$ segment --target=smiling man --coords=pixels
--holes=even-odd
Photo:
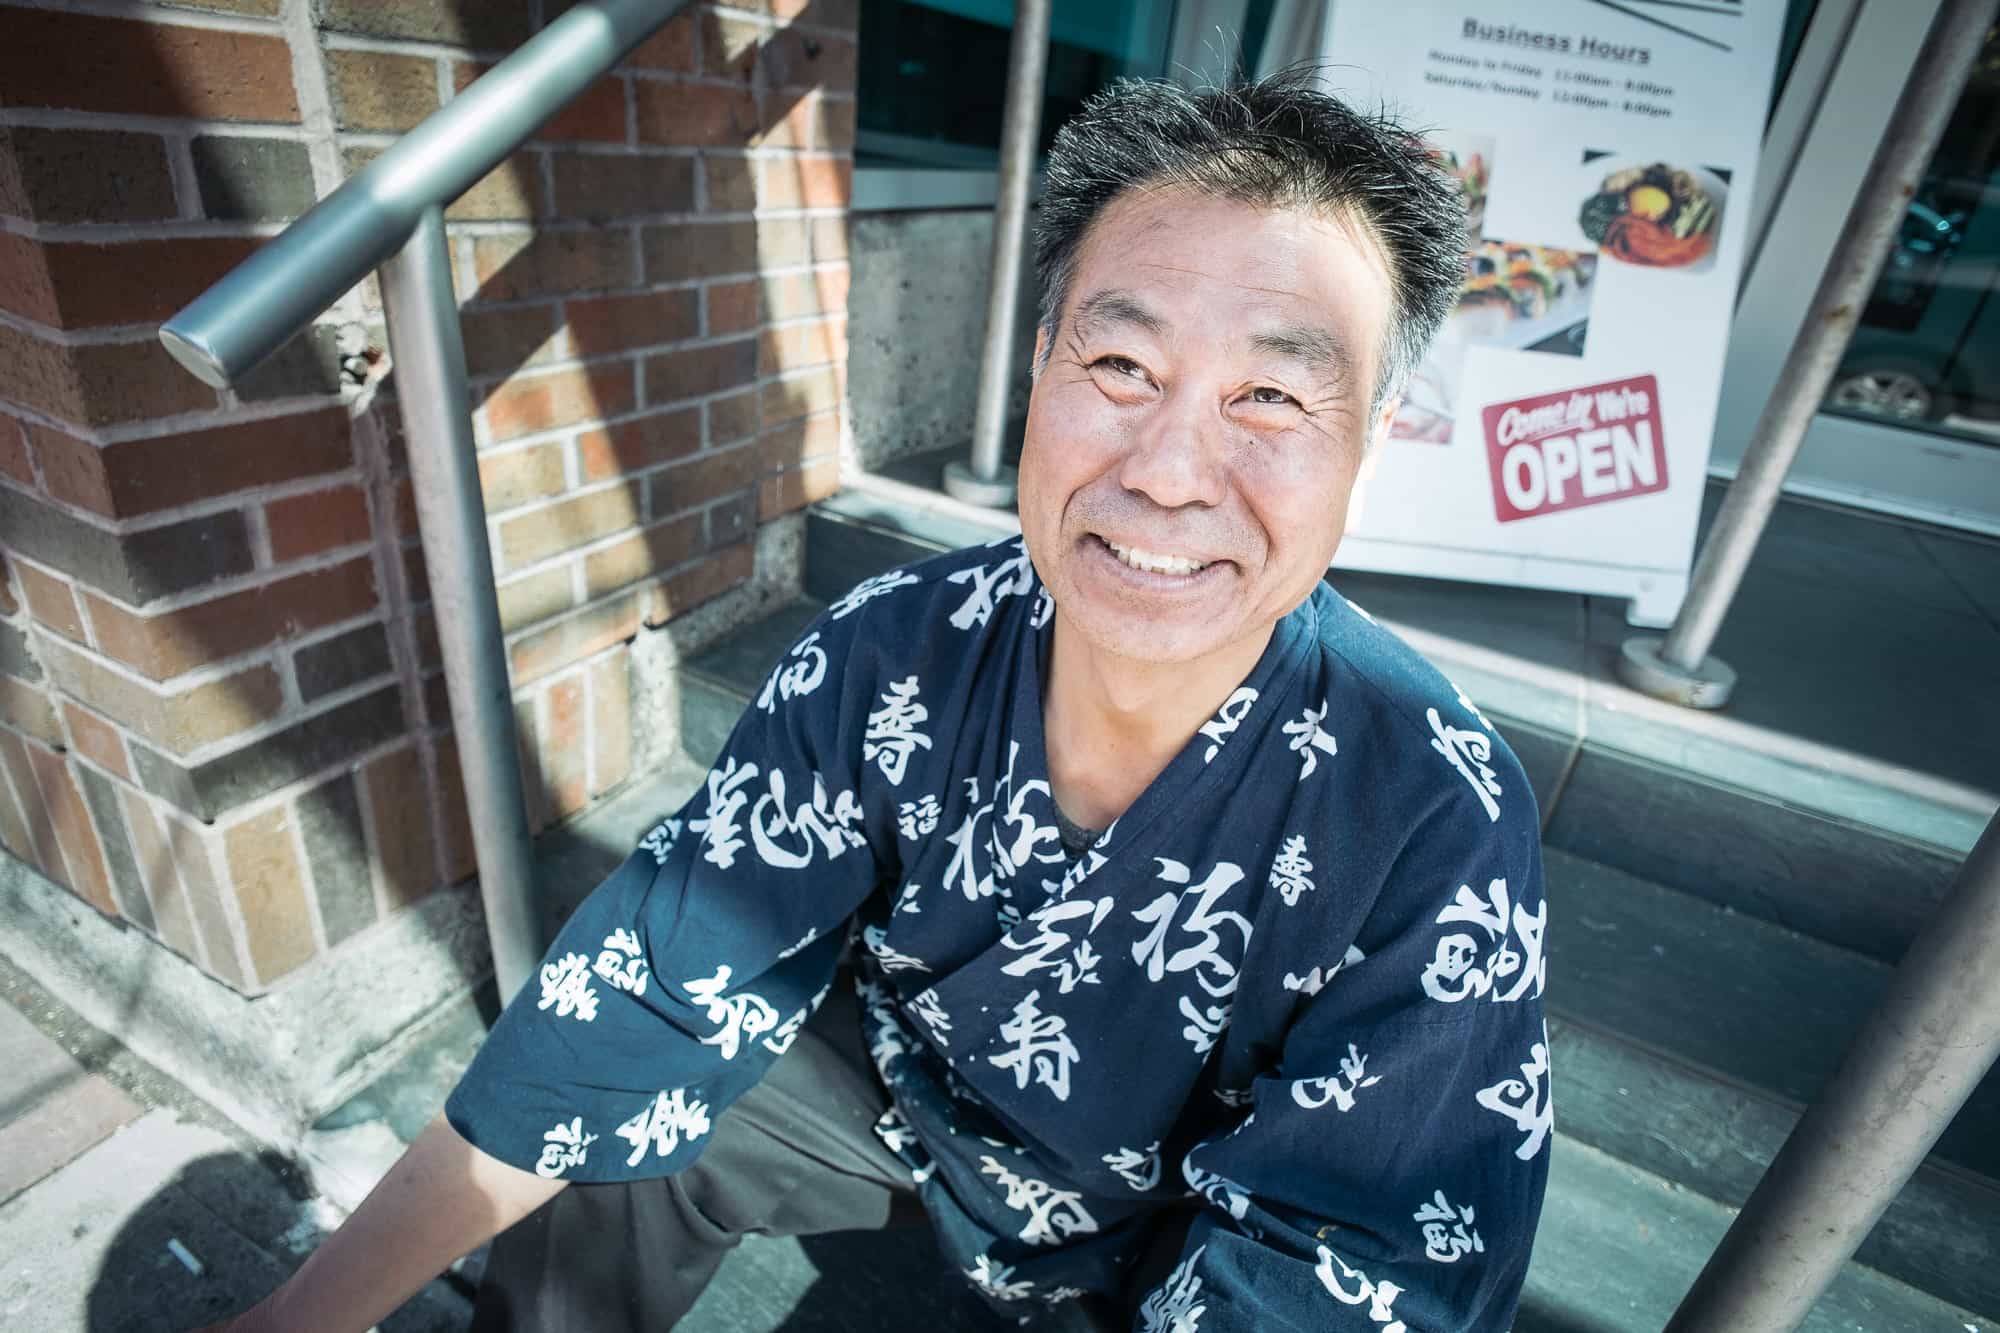
[[[1071,1307],[1141,1330],[1506,1329],[1518,1300],[1546,1179],[1551,1114],[1541,1001],[1543,911],[1535,802],[1505,745],[1451,684],[1324,583],[1358,471],[1456,290],[1464,222],[1456,194],[1415,139],[1289,78],[1209,93],[1124,83],[1096,100],[1056,138],[1040,225],[1043,310],[1019,490],[1023,537],[872,578],[829,608],[777,666],[700,792],[582,906],[431,1128],[343,1231],[243,1327],[362,1327],[456,1254],[523,1217],[494,1246],[475,1327],[591,1330],[671,1327],[738,1238],[929,1221],[947,1260],[1000,1316]]]

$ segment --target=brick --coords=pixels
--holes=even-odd
[[[340,129],[370,131],[402,131],[411,129],[439,107],[435,60],[429,57],[350,50],[325,51],[326,67],[336,112],[336,123]]]
[[[28,645],[28,626],[0,623],[0,671],[31,682],[42,680],[42,673],[37,660]]]
[[[377,912],[371,878],[371,868],[358,793],[353,775],[346,772],[297,796],[295,804],[300,834],[323,929],[330,949],[375,921]]]
[[[767,89],[817,89],[852,93],[855,88],[859,52],[855,41],[825,32],[806,32],[783,26],[774,32],[757,53],[757,63],[763,84]]]
[[[99,911],[114,918],[118,915],[99,840],[66,759],[59,752],[29,744],[27,751],[52,829],[70,872],[69,887]]]
[[[707,452],[693,459],[648,474],[652,512],[663,515],[703,507],[730,494],[747,489],[759,470],[759,451],[756,445],[739,445],[720,451]]]
[[[295,851],[289,811],[281,806],[245,820],[224,831],[223,840],[228,867],[241,913],[252,963],[257,979],[265,985],[302,965],[318,952],[303,874]]]
[[[748,581],[754,569],[753,545],[747,542],[729,548],[678,571],[652,588],[645,618],[647,627],[656,627],[692,608]]]
[[[494,389],[485,402],[485,411],[492,438],[496,441],[625,413],[634,407],[633,367],[622,361],[513,377]]]
[[[208,839],[179,819],[168,817],[163,820],[206,965],[213,974],[241,989],[249,984],[229,924],[229,913],[211,855]]]
[[[253,562],[241,513],[232,511],[121,535],[111,533],[0,487],[0,531],[17,551],[131,603],[140,604],[251,569]]]
[[[850,270],[844,266],[831,266],[802,272],[768,275],[761,279],[767,318],[775,322],[792,320],[819,314],[845,314],[850,286]]]
[[[0,304],[20,315],[57,328],[74,329],[163,321],[201,294],[260,246],[260,240],[244,237],[179,237],[155,240],[128,240],[115,243],[43,242],[39,245],[40,280],[27,286],[11,281],[0,282]]]
[[[593,663],[590,669],[592,771],[591,796],[602,796],[622,784],[630,774],[632,730],[628,652],[619,652]]]
[[[500,551],[505,569],[512,570],[636,525],[641,521],[641,486],[634,483],[588,492],[503,521],[499,525]]]
[[[363,681],[389,673],[393,668],[386,628],[381,622],[373,622],[298,649],[293,655],[293,668],[301,700],[308,704]]]
[[[378,604],[372,560],[365,554],[333,566],[307,571],[157,615],[140,616],[88,591],[84,597],[100,651],[156,680],[165,680],[202,666],[362,615]]]
[[[539,738],[537,711],[540,695],[531,694],[526,697],[516,697],[513,702],[518,761],[523,789],[523,807],[532,833],[539,834],[550,822],[553,803],[543,776],[543,755]]]
[[[109,518],[129,518],[227,495],[246,489],[302,479],[351,468],[354,460],[351,429],[344,409],[336,408],[98,446],[47,427],[34,427],[31,431],[50,495]]]
[[[50,676],[57,685],[154,744],[174,753],[183,753],[223,739],[277,716],[284,703],[276,671],[263,663],[179,692],[161,692],[121,675],[82,654],[50,643],[45,655]]]
[[[697,11],[690,5],[678,12],[658,30],[627,55],[624,62],[625,67],[679,73],[693,73],[696,64],[695,43],[697,20]]]
[[[176,217],[177,208],[163,140],[155,135],[117,131],[0,126],[0,212],[42,223],[93,223],[142,222]]]
[[[205,28],[48,11],[9,9],[7,41],[0,43],[0,106],[74,109],[116,114],[295,123],[299,118],[289,49],[283,38]]]
[[[690,157],[570,152],[552,155],[554,211],[566,219],[602,220],[668,213],[685,213],[695,209],[694,160]]]
[[[505,377],[522,368],[553,359],[557,353],[562,323],[553,304],[513,307],[478,307],[461,312],[461,320],[469,375],[475,378]]]
[[[634,84],[634,126],[639,142],[676,147],[741,147],[750,141],[761,125],[757,98],[748,88],[642,79]]]
[[[737,213],[750,212],[758,206],[758,162],[746,156],[717,152],[703,154],[704,210],[711,213]]]
[[[714,398],[703,405],[707,421],[707,442],[710,447],[716,447],[756,435],[761,428],[761,395],[755,388],[727,396]]]
[[[18,801],[33,861],[49,878],[67,887],[69,883],[69,870],[63,858],[29,755],[31,743],[13,733],[0,728],[0,765],[4,765]]]
[[[702,543],[702,525],[699,515],[684,515],[671,521],[643,529],[630,537],[589,555],[585,560],[585,599],[592,600],[680,564],[698,552]]]
[[[553,441],[504,452],[482,454],[478,460],[481,483],[488,514],[495,514],[562,491],[566,484],[563,446]]]
[[[767,377],[847,360],[846,322],[843,318],[812,321],[764,329],[759,338],[758,374]]]
[[[766,426],[837,408],[841,402],[843,378],[837,367],[805,372],[780,381],[767,382],[761,386],[761,404],[762,418]]]
[[[652,599],[648,590],[635,590],[595,604],[580,612],[518,637],[510,647],[510,663],[517,688],[565,666],[592,656],[635,636],[641,627],[643,606]]]
[[[696,336],[699,329],[699,295],[689,288],[639,294],[572,300],[564,305],[571,341],[579,357],[590,358],[681,341]]]
[[[153,336],[140,341],[63,346],[45,342],[32,334],[0,323],[0,397],[25,405],[51,417],[92,426],[213,409],[218,405],[215,392],[181,368]]]
[[[709,549],[719,549],[749,539],[756,529],[758,505],[756,492],[746,491],[731,496],[709,507],[705,512],[708,529],[706,541]]]
[[[589,801],[588,763],[590,751],[585,672],[573,672],[550,687],[547,697],[547,729],[541,738],[542,780],[552,813],[563,818],[583,808]]]
[[[123,736],[113,725],[71,702],[65,701],[63,711],[72,747],[79,753],[114,774],[129,781],[131,773]]]
[[[757,63],[759,47],[766,30],[756,23],[704,11],[698,18],[697,39],[701,73],[711,78],[733,78],[748,82]]]
[[[756,326],[761,319],[760,286],[754,279],[710,284],[703,289],[706,312],[704,330],[710,337],[748,331]]]
[[[175,864],[173,853],[145,796],[134,790],[120,786],[117,791],[125,816],[125,822],[145,888],[156,935],[171,948],[192,960],[199,955],[190,907]]]
[[[197,134],[189,144],[203,215],[214,220],[258,222],[289,221],[311,208],[317,199],[306,145],[302,141]]]
[[[199,818],[211,820],[274,790],[313,775],[386,742],[405,732],[400,686],[394,684],[313,715],[261,739],[195,766],[184,766],[140,743],[132,746],[134,771],[145,789]]]
[[[24,487],[32,489],[36,487],[34,468],[27,441],[25,424],[0,415],[0,473]]]
[[[64,744],[51,696],[44,687],[24,681],[12,675],[0,674],[0,719],[49,746],[59,746]]]
[[[371,761],[361,772],[372,825],[374,858],[380,869],[385,897],[391,911],[416,901],[436,885],[436,872],[431,852],[432,819],[421,757],[414,745],[399,748]]]
[[[757,521],[761,523],[827,498],[839,490],[839,465],[836,459],[817,459],[802,467],[766,477],[759,483]]]
[[[664,282],[754,273],[760,270],[792,266],[808,262],[808,232],[803,218],[746,220],[692,221],[643,228],[642,238],[648,282]]]
[[[70,585],[65,581],[26,564],[16,562],[16,569],[30,613],[37,622],[79,642],[87,642],[87,635]]]
[[[435,752],[439,814],[439,840],[442,846],[447,883],[456,884],[476,873],[476,860],[455,736],[446,735],[440,739]]]
[[[760,441],[760,466],[763,471],[775,471],[800,465],[806,461],[837,455],[840,442],[839,414],[829,413],[789,422],[766,432]]]
[[[8,617],[18,614],[22,605],[10,579],[8,562],[4,550],[0,550],[0,617]]]
[[[688,455],[701,446],[700,412],[693,408],[679,408],[615,422],[577,437],[582,474],[587,481],[599,481],[638,471]]]
[[[474,243],[474,258],[482,300],[502,301],[631,287],[636,279],[633,244],[628,232],[598,228],[582,228],[477,237]]]
[[[84,765],[71,765],[84,801],[94,823],[116,914],[150,933],[157,927],[122,814],[119,798],[112,781]]]
[[[669,352],[648,357],[646,363],[646,380],[649,403],[656,404],[711,394],[749,383],[756,378],[756,339],[745,338],[729,342]]]
[[[6,773],[4,759],[0,759],[0,847],[24,864],[32,867],[39,863],[32,836],[11,791],[11,784]]]
[[[805,95],[767,94],[764,120],[751,144],[756,147],[851,152],[855,133],[855,102],[848,99],[830,100],[816,93]]]
[[[268,502],[264,507],[273,560],[282,563],[369,541],[372,531],[366,494],[358,485],[343,485]]]
[[[808,219],[811,260],[816,263],[847,260],[849,256],[849,222],[846,215],[835,217],[821,216]]]
[[[174,0],[173,7],[178,8],[219,13],[271,18],[277,17],[280,12],[282,0]]]
[[[321,27],[331,31],[377,37],[410,39],[487,50],[510,50],[525,41],[534,30],[527,0],[483,0],[473,5],[454,0],[323,0],[317,8]]]
[[[557,566],[499,585],[497,595],[503,632],[510,633],[569,610],[575,603],[571,570],[566,566]]]
[[[783,157],[762,160],[756,204],[758,209],[845,208],[850,206],[852,191],[852,164],[849,158],[806,155],[787,155]]]

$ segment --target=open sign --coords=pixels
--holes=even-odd
[[[1647,375],[1486,406],[1482,412],[1496,516],[1502,523],[1666,490],[1668,477],[1655,377]]]

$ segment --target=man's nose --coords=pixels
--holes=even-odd
[[[1211,399],[1183,385],[1160,402],[1151,419],[1133,436],[1117,476],[1123,488],[1146,496],[1155,504],[1172,510],[1189,504],[1213,507],[1222,504],[1225,491],[1225,426]]]

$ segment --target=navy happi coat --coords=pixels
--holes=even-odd
[[[461,1135],[514,1166],[585,1182],[676,1173],[698,1157],[716,1120],[789,1045],[827,989],[852,934],[869,1047],[895,1104],[876,1129],[910,1166],[947,1258],[1001,1309],[1118,1289],[1152,1208],[1196,1193],[1207,1201],[1176,1267],[1139,1309],[1141,1330],[1504,1329],[1513,1316],[1544,1191],[1551,1124],[1537,810],[1521,770],[1474,706],[1420,657],[1325,585],[1280,623],[1253,672],[1120,820],[1074,861],[1063,851],[1047,779],[1040,680],[1054,609],[1016,538],[870,579],[829,608],[779,663],[699,792],[586,901],[494,1030],[446,1108]]]

